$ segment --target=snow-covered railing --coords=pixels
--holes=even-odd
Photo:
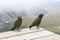
[[[22,31],[12,31],[0,33],[0,40],[33,40],[37,39],[42,38],[53,35],[58,35],[54,33],[53,33],[43,29],[44,28],[36,29],[31,29],[31,30],[27,28],[25,29],[20,30]],[[59,37],[60,37],[60,36],[59,35]]]

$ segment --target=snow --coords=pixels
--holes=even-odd
[[[42,28],[38,29],[31,29],[25,28],[27,29],[23,29],[20,31],[12,31],[1,33],[0,34],[0,40],[29,40],[37,38],[41,38],[46,37],[51,35],[55,35],[55,33],[53,33]],[[59,35],[59,37],[60,37],[60,36]]]

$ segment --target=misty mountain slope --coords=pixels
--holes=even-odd
[[[22,9],[19,11],[9,10],[5,10],[0,13],[0,22],[4,22],[10,20],[15,19],[19,16],[26,17],[30,17],[37,16],[41,13],[43,13],[45,15],[49,13],[44,9],[40,8],[33,8],[30,10],[31,9],[26,10],[22,10]]]

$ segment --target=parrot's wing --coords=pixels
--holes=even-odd
[[[40,22],[39,18],[37,18],[33,21],[32,26],[38,25],[40,23],[39,20]]]
[[[17,19],[14,23],[14,26],[17,26]]]

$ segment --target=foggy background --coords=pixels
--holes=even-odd
[[[14,19],[19,16],[22,15],[20,16],[27,17],[28,16],[29,17],[36,16],[42,12],[46,14],[49,13],[55,15],[54,14],[56,13],[52,13],[54,9],[55,12],[59,10],[60,8],[60,1],[58,0],[0,0],[0,21],[1,19],[0,23],[2,21],[3,22],[4,21],[5,22],[7,20],[12,20],[14,17]],[[50,12],[51,10],[51,13]]]
[[[60,34],[60,31],[58,31],[58,30],[60,30],[60,0],[0,0],[0,32],[4,32],[4,31],[7,31],[10,30],[13,27],[13,24],[14,22],[17,19],[18,16],[22,16],[23,17],[23,23],[24,25],[23,25],[23,28],[24,26],[29,26],[31,24],[32,20],[34,20],[35,16],[38,16],[40,13],[43,13],[48,16],[44,16],[44,17],[41,23],[41,25],[39,26],[44,27],[45,29],[47,29],[47,30],[52,30],[53,31],[52,29],[49,29],[51,27],[52,28],[54,26],[54,28],[58,28],[58,30],[56,29],[56,33],[57,33],[57,31],[59,32],[58,34]],[[48,15],[47,15],[48,14]],[[47,27],[48,26],[48,27]]]

